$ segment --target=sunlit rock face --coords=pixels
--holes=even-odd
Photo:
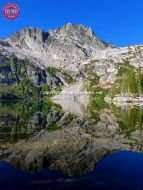
[[[28,49],[32,51],[36,51],[39,52],[43,50],[43,45],[48,36],[48,33],[45,32],[37,28],[31,28],[33,27],[25,29],[24,29],[19,32],[15,33],[10,39],[10,43],[14,44],[16,46],[24,49]]]
[[[98,51],[104,50],[112,46],[99,38],[95,35],[91,28],[86,27],[82,25],[76,25],[69,23],[55,30],[51,30],[46,32],[38,28],[30,27],[22,30],[5,39],[0,39],[0,85],[9,85],[17,83],[22,80],[20,76],[24,76],[28,80],[29,80],[36,86],[42,86],[46,84],[51,88],[59,86],[65,86],[69,84],[72,79],[77,80],[84,77],[84,74],[79,67],[82,62],[83,61],[90,58],[94,56],[95,52]],[[49,67],[55,68],[59,68],[59,70],[55,70],[49,71]]]
[[[98,38],[91,28],[86,27],[82,25],[76,25],[69,23],[59,28],[54,30],[44,31],[38,28],[30,27],[22,30],[14,34],[9,37],[4,39],[0,39],[0,85],[7,85],[16,84],[23,79],[19,75],[23,76],[37,87],[47,85],[51,89],[58,87],[68,86],[72,82],[86,81],[86,78],[91,76],[93,74],[97,74],[99,77],[99,85],[103,88],[110,89],[117,78],[118,71],[121,65],[125,64],[125,60],[129,60],[129,64],[133,65],[137,67],[143,63],[143,45],[124,47],[117,47],[110,44]],[[14,64],[12,64],[11,57],[15,58],[14,59]],[[25,65],[25,67],[21,69],[21,65]],[[25,64],[24,64],[20,62],[25,61]],[[48,68],[55,68],[51,70]]]
[[[74,25],[70,23],[56,30],[52,30],[48,32],[45,32],[40,29],[36,28],[27,28],[13,35],[9,40],[10,44],[25,50],[34,51],[38,53],[46,53],[57,56],[57,58],[61,59],[63,58],[68,60],[66,61],[73,60],[78,60],[87,57],[91,57],[91,56],[95,50],[101,50],[107,48],[109,45],[95,36],[91,28],[88,28],[82,25]]]

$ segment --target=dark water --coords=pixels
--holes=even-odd
[[[139,190],[143,189],[143,184],[142,180],[143,176],[143,154],[139,153],[136,153],[128,151],[121,151],[108,156],[97,164],[95,171],[87,173],[86,175],[73,177],[69,177],[61,172],[55,171],[51,171],[47,169],[41,172],[33,173],[28,173],[24,172],[19,169],[15,168],[9,164],[1,162],[0,165],[0,189],[19,189],[26,190],[32,189],[36,190],[43,189],[97,189],[107,190],[108,189],[112,190],[119,189],[117,190],[126,189]]]
[[[143,116],[143,109],[135,107],[124,107],[124,108],[112,106],[108,107],[98,107],[93,105],[85,110],[82,106],[76,107],[75,111],[80,110],[80,114],[74,113],[74,109],[64,111],[61,106],[50,102],[38,101],[40,102],[6,102],[0,103],[0,190],[10,189],[19,190],[65,189],[78,189],[117,190],[125,189],[128,190],[143,190],[143,184],[142,180],[143,176],[143,134],[142,130]]]

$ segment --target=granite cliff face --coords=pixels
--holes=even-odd
[[[20,31],[14,34],[10,38],[0,40],[0,73],[1,81],[0,85],[9,85],[17,83],[23,79],[22,77],[25,77],[29,80],[36,86],[41,86],[47,84],[49,88],[53,88],[59,85],[66,85],[71,82],[75,79],[83,76],[82,72],[78,68],[77,64],[86,59],[92,57],[95,51],[105,49],[110,46],[110,45],[96,37],[91,29],[84,26],[80,25],[67,24],[59,29],[47,32],[42,31],[41,29],[35,28],[27,28]],[[73,64],[73,69],[67,68]],[[48,69],[52,67],[57,69]]]
[[[58,29],[45,32],[40,29],[31,27],[22,30],[5,39],[0,39],[0,86],[11,86],[15,84],[19,86],[23,80],[29,80],[28,84],[33,85],[36,87],[43,87],[50,90],[64,86],[68,86],[72,83],[82,81],[86,84],[91,82],[88,78],[93,78],[97,75],[99,78],[98,85],[103,88],[110,89],[114,83],[118,78],[118,72],[122,65],[126,65],[127,62],[136,68],[143,65],[143,46],[132,46],[120,48],[105,42],[95,35],[91,28],[88,28],[82,25],[74,25],[70,23]],[[92,86],[96,84],[92,79]]]
[[[15,34],[10,38],[9,39],[10,44],[11,44],[20,48],[34,52],[41,53],[45,53],[54,58],[54,56],[58,58],[66,59],[68,61],[77,61],[86,57],[91,57],[95,50],[101,50],[107,48],[109,45],[101,40],[95,36],[91,28],[87,28],[82,25],[78,25],[68,24],[56,30],[45,32],[37,28],[29,28],[22,30],[22,31]]]

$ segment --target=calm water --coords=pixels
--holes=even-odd
[[[76,109],[71,109],[71,101],[69,106],[62,101],[61,105],[48,102],[39,101],[37,102],[6,102],[0,103],[0,189],[24,189],[28,190],[34,189],[38,190],[45,189],[99,189],[108,190],[125,189],[138,190],[143,189],[143,138],[142,130],[143,116],[143,109],[135,107],[126,107],[104,106],[100,107],[96,105],[86,107],[76,103]]]
[[[142,181],[143,175],[143,154],[139,153],[135,153],[127,151],[122,151],[117,153],[116,153],[105,158],[97,164],[96,169],[92,172],[90,172],[83,176],[69,177],[61,172],[55,171],[51,171],[47,169],[41,172],[33,173],[28,173],[24,172],[19,169],[15,168],[9,164],[5,163],[0,163],[0,179],[1,189],[28,189],[26,190],[32,189],[36,190],[43,189],[101,189],[105,190],[110,189],[119,189],[117,190],[125,189],[129,189],[136,190],[143,189],[143,185]]]

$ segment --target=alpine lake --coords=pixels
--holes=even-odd
[[[91,104],[86,106],[80,103],[69,100],[64,100],[57,102],[39,100],[37,101],[1,101],[0,106],[0,189],[28,190],[59,189],[78,189],[119,190],[123,189],[130,190],[138,190],[143,189],[143,183],[142,181],[143,175],[143,108],[131,105],[121,106],[109,105],[104,102],[102,105],[97,101],[92,101]]]

